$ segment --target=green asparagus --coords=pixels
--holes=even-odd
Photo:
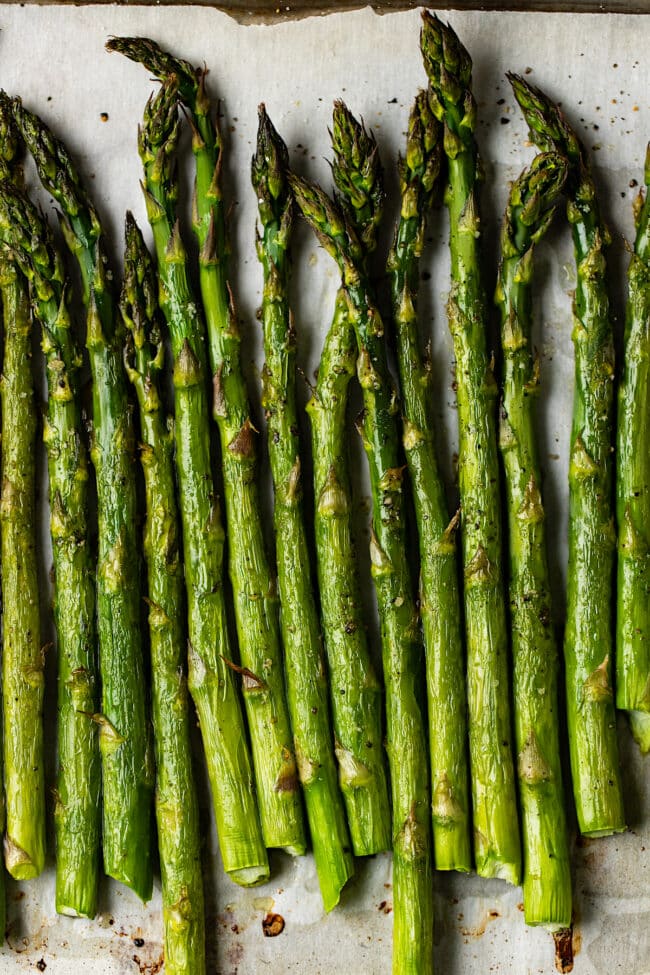
[[[409,119],[406,154],[400,161],[401,211],[395,240],[388,263],[400,380],[403,431],[402,438],[411,481],[420,545],[420,604],[426,656],[435,865],[438,869],[469,871],[472,865],[466,735],[467,731],[464,656],[458,580],[456,541],[457,515],[450,520],[443,483],[439,473],[431,414],[431,369],[421,352],[416,307],[420,263],[427,215],[440,173],[442,157],[441,127],[430,110],[427,92],[419,92]]]
[[[204,330],[188,280],[188,263],[176,215],[177,184],[175,174],[175,156],[179,131],[176,79],[172,77],[148,104],[138,140],[144,168],[144,192],[149,220],[152,226],[160,286],[160,304],[168,326],[172,345],[175,406],[175,440],[189,624],[188,685],[198,712],[212,794],[218,836],[224,867],[232,880],[246,887],[268,880],[269,870],[254,793],[252,768],[239,696],[229,662],[233,659],[224,598],[224,531],[213,479],[210,442],[207,357]]]
[[[646,191],[638,196],[635,202],[636,239],[628,270],[629,294],[628,294],[623,372],[618,392],[617,511],[619,529],[616,654],[616,706],[629,712],[632,731],[643,752],[650,751],[650,617],[650,456],[644,446],[648,441],[647,418],[649,414],[650,370],[650,192],[650,144],[646,156],[645,175]]]
[[[32,303],[42,328],[41,344],[46,362],[48,405],[43,434],[48,458],[51,539],[53,548],[55,598],[54,603],[58,657],[58,766],[55,812],[56,854],[56,909],[61,914],[92,917],[96,912],[99,866],[101,809],[100,798],[101,772],[96,723],[91,719],[97,710],[94,609],[95,601],[93,554],[89,539],[88,490],[89,474],[78,386],[80,356],[72,331],[64,266],[47,223],[25,196],[5,184],[0,194],[0,240],[10,248],[31,286]]]
[[[316,550],[324,634],[331,679],[331,695],[341,787],[343,791],[354,851],[359,856],[375,854],[391,847],[391,817],[384,757],[382,687],[377,677],[368,644],[352,532],[352,502],[348,464],[346,417],[349,382],[354,373],[357,359],[356,338],[343,288],[338,289],[332,323],[324,345],[315,389],[307,407],[311,420],[314,474]],[[376,248],[376,233],[383,210],[384,189],[377,143],[341,101],[335,103],[332,128],[333,172],[343,206],[363,242],[365,259]]]
[[[131,887],[145,901],[151,897],[153,878],[151,852],[151,797],[153,786],[153,760],[150,747],[150,731],[145,710],[145,686],[140,617],[141,604],[137,521],[135,437],[122,356],[122,327],[115,309],[101,223],[66,148],[36,115],[31,114],[16,99],[13,112],[21,134],[34,159],[42,183],[62,207],[61,224],[66,241],[80,268],[87,316],[86,340],[92,376],[92,441],[90,454],[96,475],[98,510],[99,546],[97,573],[97,622],[102,689],[101,714],[97,715],[103,778],[103,852],[105,873]]]
[[[369,651],[351,523],[352,509],[346,426],[347,390],[355,371],[357,356],[356,336],[350,325],[345,293],[338,291],[334,315],[322,352],[316,384],[307,408],[311,423],[315,510],[315,529],[318,577],[322,617],[330,680],[336,755],[339,766],[339,780],[344,797],[354,852],[358,856],[370,855],[391,848],[391,819],[383,752],[382,691]]]
[[[151,41],[123,38],[112,40],[108,46],[145,65],[162,80],[175,75],[180,96],[190,115],[196,164],[193,224],[199,247],[199,279],[207,327],[209,358],[213,384],[212,413],[219,429],[229,551],[228,569],[233,593],[241,663],[246,674],[243,685],[255,771],[262,828],[266,846],[284,848],[294,854],[305,853],[305,840],[299,784],[285,694],[276,587],[266,553],[258,494],[256,446],[257,434],[252,421],[241,361],[239,328],[227,276],[228,248],[226,238],[224,205],[221,189],[222,146],[205,86],[206,73],[170,56]]]
[[[512,754],[508,667],[508,636],[501,569],[502,551],[496,420],[497,389],[486,347],[487,306],[480,275],[480,249],[481,231],[477,182],[478,156],[474,135],[476,107],[471,88],[472,59],[453,31],[432,14],[424,12],[421,46],[430,85],[429,101],[434,114],[443,124],[443,143],[448,165],[448,179],[445,197],[450,223],[451,289],[448,302],[448,317],[455,352],[459,441],[459,473],[466,637],[470,762],[474,825],[474,851],[478,875],[501,878],[518,885],[522,870],[515,779]]]
[[[594,837],[625,830],[611,675],[613,646],[611,609],[616,539],[612,512],[614,352],[606,286],[604,249],[610,237],[599,211],[596,191],[584,149],[556,105],[541,92],[516,75],[508,76],[530,130],[531,138],[542,151],[555,151],[567,157],[570,167],[567,182],[567,217],[572,229],[577,271],[574,311],[575,384],[569,474],[569,548],[567,614],[564,643],[568,729],[574,795],[580,832]]]
[[[338,207],[316,186],[292,174],[290,180],[299,208],[341,270],[350,319],[354,324],[358,350],[357,374],[363,393],[364,411],[361,425],[363,441],[369,462],[373,509],[373,521],[370,549],[372,573],[377,595],[382,638],[387,720],[386,734],[392,786],[394,919],[393,968],[395,975],[433,972],[433,878],[431,849],[427,749],[424,721],[420,708],[421,664],[418,619],[412,595],[402,504],[402,472],[399,455],[398,412],[394,387],[387,367],[384,325],[371,297],[358,237]]]
[[[268,446],[275,491],[274,521],[288,705],[292,722],[294,745],[323,901],[327,912],[338,903],[342,888],[355,871],[343,802],[340,791],[329,715],[328,688],[317,609],[312,584],[309,552],[302,508],[301,466],[296,397],[296,345],[288,299],[290,268],[288,251],[293,223],[293,205],[287,182],[288,152],[262,105],[259,111],[257,150],[252,162],[252,181],[257,195],[262,232],[257,244],[264,275],[262,314],[266,363],[263,372],[263,404],[267,418]]]
[[[504,367],[504,383],[500,430],[500,443],[505,471],[510,550],[510,596],[514,677],[514,715],[524,860],[524,915],[526,923],[561,928],[570,926],[572,914],[571,881],[560,755],[558,689],[558,656],[552,620],[539,458],[534,420],[534,401],[539,388],[539,365],[533,350],[531,285],[534,248],[551,223],[567,173],[567,164],[561,156],[550,153],[537,156],[511,187],[501,238],[501,260],[496,295],[501,314],[501,337]]]
[[[164,366],[165,351],[157,320],[157,279],[149,253],[131,213],[126,217],[124,281],[120,306],[127,332],[125,355],[128,377],[134,385],[139,405],[141,440],[140,456],[145,478],[146,512],[144,547],[147,570],[156,787],[155,802],[162,883],[165,971],[171,975],[203,975],[205,971],[205,927],[198,802],[192,769],[190,729],[185,668],[186,644],[184,617],[183,570],[179,552],[180,544],[173,466],[173,438],[167,423],[161,399],[159,375]]]
[[[27,281],[10,251],[4,246],[0,252],[0,293],[3,314],[4,348],[1,391],[2,409],[2,489],[0,499],[0,528],[2,565],[3,629],[2,677],[4,732],[4,768],[6,812],[4,855],[7,871],[18,880],[35,877],[43,870],[46,847],[43,718],[44,682],[44,652],[41,639],[35,520],[35,454],[37,422],[32,364],[32,320]],[[18,139],[11,121],[9,106],[3,94],[0,104],[0,173],[8,188],[20,177],[17,168]],[[1,908],[5,911],[4,889]]]

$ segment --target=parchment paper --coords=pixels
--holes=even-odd
[[[372,127],[380,142],[390,190],[383,255],[395,216],[395,163],[413,96],[425,80],[418,49],[419,18],[415,11],[377,16],[368,10],[269,26],[241,26],[219,11],[196,7],[3,7],[0,11],[0,84],[43,115],[74,151],[113,234],[118,262],[124,213],[128,206],[145,228],[135,131],[152,84],[144,69],[102,49],[109,34],[147,34],[192,61],[209,65],[211,92],[220,95],[228,153],[226,182],[231,201],[235,288],[245,336],[245,356],[255,403],[259,406],[260,328],[255,320],[261,277],[253,246],[257,205],[248,178],[261,99],[291,149],[294,167],[330,185],[328,133],[333,98],[340,97]],[[500,219],[508,182],[533,155],[503,72],[521,71],[561,101],[592,153],[614,239],[611,255],[617,328],[621,329],[626,239],[631,237],[632,180],[641,181],[646,140],[650,134],[648,23],[643,17],[453,11],[449,18],[473,56],[479,118],[478,137],[486,171],[483,206],[488,291],[492,289]],[[300,973],[304,975],[379,975],[390,972],[392,888],[389,854],[362,864],[336,912],[324,917],[313,862],[272,855],[273,881],[254,891],[242,891],[223,876],[206,802],[206,876],[210,973]],[[647,761],[641,760],[621,722],[622,756],[631,831],[623,836],[583,843],[575,849],[576,894],[575,973],[650,973],[650,798]],[[103,885],[99,918],[92,923],[55,916],[51,864],[40,881],[9,885],[9,945],[0,951],[0,972],[39,970],[60,975],[89,971],[100,975],[162,972],[159,886],[147,908],[123,887]],[[542,354],[541,440],[558,623],[562,620],[566,551],[567,452],[573,379],[569,293],[575,280],[568,233],[560,227],[539,250],[536,275],[537,344]],[[554,947],[549,933],[524,926],[520,890],[472,877],[436,877],[437,970],[446,975],[529,975],[554,971]],[[443,312],[448,280],[446,213],[441,208],[432,215],[421,305],[433,350],[442,460],[454,503],[453,456],[456,445],[452,350]],[[294,300],[302,370],[308,379],[317,365],[338,279],[332,263],[303,226],[297,231]],[[261,919],[271,909],[287,922],[277,938],[263,938]],[[54,728],[54,699],[49,693],[47,721]],[[44,531],[44,580],[49,559]],[[365,487],[359,476],[360,512]]]

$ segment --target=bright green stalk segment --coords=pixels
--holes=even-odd
[[[501,878],[518,885],[522,870],[515,779],[512,755],[508,662],[508,637],[502,576],[502,547],[496,419],[497,390],[487,352],[487,305],[481,281],[480,264],[481,233],[477,181],[478,156],[474,135],[476,108],[471,89],[471,58],[450,27],[428,12],[423,13],[422,52],[430,83],[430,105],[444,128],[443,144],[448,164],[448,180],[445,197],[450,223],[451,285],[447,311],[455,352],[459,435],[459,476],[467,654],[467,688],[475,856],[478,875]]]
[[[501,261],[496,297],[501,313],[501,336],[504,366],[504,388],[500,430],[500,444],[505,468],[511,566],[510,583],[514,681],[514,712],[524,860],[524,916],[527,923],[563,928],[571,924],[572,902],[568,841],[560,756],[558,692],[558,655],[551,615],[550,587],[541,488],[541,476],[534,419],[535,399],[539,386],[539,366],[533,350],[531,285],[534,247],[549,227],[567,174],[567,161],[555,154],[540,154],[512,186],[504,221],[501,240]]]
[[[97,710],[95,642],[95,593],[93,555],[89,542],[88,499],[89,474],[78,387],[78,374],[81,358],[73,336],[65,284],[65,271],[47,223],[26,197],[4,184],[0,201],[0,238],[12,251],[31,285],[32,303],[42,327],[42,348],[45,356],[49,404],[43,430],[48,459],[50,518],[54,568],[54,604],[58,657],[58,764],[55,813],[56,851],[56,906],[58,913],[92,918],[96,912],[99,871],[101,806],[100,801],[101,772],[96,723],[92,719]]]
[[[646,156],[645,178],[646,193],[640,193],[635,202],[636,239],[628,270],[628,294],[623,372],[618,393],[617,473],[617,516],[619,524],[616,659],[616,707],[629,711],[632,730],[643,752],[650,751],[650,453],[642,446],[650,443],[650,194],[650,144]]]
[[[252,180],[257,196],[263,235],[258,242],[258,254],[264,273],[262,312],[266,361],[263,374],[263,401],[268,427],[268,446],[275,491],[274,523],[288,700],[298,771],[303,790],[313,849],[325,908],[328,912],[338,903],[341,890],[355,871],[344,806],[339,786],[329,712],[329,693],[302,506],[301,466],[296,397],[296,345],[288,299],[290,272],[289,248],[293,219],[293,207],[286,176],[289,164],[287,149],[261,105],[259,112],[257,151],[252,162]]]
[[[317,186],[292,175],[291,185],[301,211],[341,270],[350,317],[354,325],[358,349],[357,374],[363,392],[364,406],[362,436],[369,463],[373,506],[373,524],[370,549],[372,575],[376,588],[381,626],[386,702],[386,734],[392,786],[394,916],[393,975],[424,975],[433,971],[433,878],[431,850],[427,746],[424,723],[419,704],[422,679],[418,619],[412,595],[402,503],[402,471],[399,454],[398,411],[395,392],[387,366],[384,327],[378,311],[372,301],[359,254],[359,242],[340,211]]]
[[[508,75],[531,132],[531,138],[542,151],[555,150],[569,159],[567,216],[572,229],[577,270],[574,311],[575,384],[569,474],[569,552],[566,627],[564,645],[568,726],[573,788],[579,827],[583,834],[597,836],[625,830],[611,673],[613,649],[612,592],[616,538],[612,512],[614,355],[613,338],[605,279],[604,248],[610,238],[600,214],[596,192],[583,147],[557,107],[542,93],[517,76]]]
[[[120,307],[127,330],[126,350],[127,373],[136,390],[139,407],[141,439],[140,455],[144,473],[147,511],[144,535],[144,549],[148,575],[148,595],[156,788],[155,803],[162,884],[165,971],[173,975],[203,975],[205,971],[205,925],[198,803],[192,768],[186,669],[186,640],[184,614],[184,587],[173,466],[173,437],[168,428],[160,394],[160,375],[164,366],[164,347],[158,327],[157,278],[147,249],[132,215],[127,213],[124,281]]]
[[[160,305],[169,327],[174,365],[176,466],[178,474],[189,626],[188,684],[198,712],[210,782],[220,847],[225,870],[235,882],[248,887],[266,881],[270,872],[260,826],[243,716],[233,674],[228,664],[233,655],[228,631],[224,591],[224,533],[212,472],[205,336],[188,280],[188,264],[176,218],[177,187],[174,172],[178,134],[177,89],[173,78],[148,105],[138,141],[145,174],[145,201],[153,232],[160,286]]]
[[[388,261],[400,378],[403,425],[402,440],[409,468],[420,544],[420,606],[426,655],[435,865],[438,869],[468,871],[472,868],[468,774],[465,670],[455,537],[458,515],[450,521],[444,487],[439,472],[431,413],[431,369],[421,352],[416,307],[419,273],[426,219],[441,166],[441,127],[429,109],[427,92],[419,92],[409,119],[406,156],[400,160],[401,210],[395,242]]]
[[[41,641],[35,531],[35,452],[37,427],[31,352],[32,321],[27,282],[6,251],[0,258],[0,292],[3,310],[4,352],[1,390],[2,408],[2,491],[0,505],[1,546],[2,550],[4,770],[6,804],[5,865],[10,874],[17,879],[28,879],[39,875],[43,869],[46,843],[43,733],[44,655]]]
[[[0,529],[2,564],[3,634],[2,682],[4,730],[4,785],[2,807],[5,864],[10,873],[19,880],[37,876],[43,869],[46,848],[43,719],[44,679],[44,653],[41,642],[35,523],[35,453],[37,425],[32,365],[32,320],[27,281],[14,255],[4,244],[0,250],[0,285],[4,330],[4,356],[0,391],[2,403],[2,486],[0,501]],[[8,98],[0,92],[0,175],[10,194],[21,179],[16,166],[19,144]],[[6,917],[4,873],[2,869],[1,914]]]
[[[357,365],[357,340],[342,287],[337,294],[333,319],[323,350],[316,387],[307,408],[311,418],[315,494],[317,501],[315,516],[317,558],[324,634],[331,678],[331,694],[340,782],[343,791],[354,851],[358,855],[369,855],[391,848],[391,816],[383,746],[383,693],[370,656],[352,536],[352,502],[348,464],[348,436],[346,427],[347,387]],[[334,154],[332,168],[343,206],[363,245],[358,254],[365,259],[374,251],[384,200],[383,178],[377,143],[340,100],[333,109],[332,146]]]
[[[305,853],[305,841],[299,785],[285,694],[276,588],[265,549],[258,492],[256,440],[241,363],[239,330],[227,280],[227,253],[224,206],[220,184],[221,142],[213,120],[213,109],[205,89],[205,72],[167,54],[149,40],[144,44],[135,39],[115,39],[108,46],[145,65],[162,79],[176,77],[180,97],[191,115],[196,171],[193,225],[199,245],[199,278],[207,326],[209,357],[213,383],[212,414],[219,428],[228,536],[229,572],[233,593],[240,655],[245,674],[243,685],[254,762],[263,835],[268,847],[283,847],[293,854]]]
[[[315,388],[307,407],[311,422],[314,475],[316,553],[323,628],[328,662],[336,753],[339,765],[339,781],[344,797],[354,852],[360,857],[391,848],[391,819],[383,751],[382,690],[369,651],[352,530],[352,508],[346,424],[347,390],[355,371],[357,356],[356,336],[350,326],[346,296],[339,289],[333,320],[324,345]]]
[[[150,744],[150,731],[145,708],[146,693],[143,661],[136,483],[135,435],[122,354],[122,327],[114,305],[101,225],[67,150],[37,117],[25,110],[19,101],[14,101],[14,113],[20,132],[35,160],[42,183],[61,206],[63,234],[80,267],[88,315],[86,340],[92,376],[93,422],[91,456],[96,475],[98,510],[97,620],[102,684],[102,714],[97,716],[103,776],[103,851],[105,872],[130,887],[145,901],[151,897],[153,879],[151,853],[151,801],[153,785],[153,761]]]
[[[10,874],[17,879],[28,879],[39,875],[43,869],[46,843],[43,733],[44,655],[41,639],[35,532],[35,454],[37,425],[33,383],[31,341],[32,329],[31,312],[26,281],[13,262],[3,255],[0,261],[0,284],[5,342],[1,391],[2,397],[2,492],[0,504],[0,519],[2,542],[4,763],[6,804],[5,865]]]

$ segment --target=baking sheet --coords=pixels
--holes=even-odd
[[[261,274],[253,249],[256,203],[248,177],[256,130],[256,106],[261,99],[289,145],[295,169],[330,184],[328,132],[333,98],[340,97],[371,126],[380,143],[390,189],[384,251],[395,215],[395,164],[413,95],[426,81],[418,50],[419,18],[416,11],[379,15],[367,10],[272,25],[239,25],[225,14],[203,8],[4,6],[0,9],[0,84],[39,113],[66,139],[91,184],[119,251],[124,211],[128,206],[145,228],[135,130],[152,85],[146,70],[102,49],[110,34],[147,34],[192,61],[209,65],[211,93],[220,95],[228,155],[225,177],[232,204],[233,268],[252,390],[259,411],[260,330],[255,315],[260,299]],[[479,115],[478,138],[486,169],[483,203],[487,272],[491,287],[499,222],[508,182],[533,155],[503,72],[520,71],[561,101],[591,151],[614,239],[610,255],[616,283],[614,312],[621,328],[625,240],[631,238],[632,180],[641,181],[646,140],[650,134],[648,23],[643,17],[451,11],[448,17],[472,54]],[[204,790],[205,851],[210,973],[382,974],[390,972],[392,887],[389,854],[361,863],[337,911],[324,917],[313,862],[272,854],[273,879],[267,886],[246,892],[224,878]],[[641,759],[621,722],[621,740],[630,833],[609,839],[583,842],[575,848],[575,973],[650,973],[650,797],[647,760]],[[55,916],[52,863],[39,881],[9,885],[9,944],[0,951],[0,973],[37,970],[66,975],[89,969],[98,975],[162,972],[159,886],[147,908],[113,882],[103,884],[99,916],[93,923]],[[520,890],[477,877],[436,876],[436,969],[449,975],[531,975],[555,970],[554,945],[549,933],[524,926]],[[569,294],[575,282],[568,234],[559,228],[539,249],[536,274],[537,343],[542,355],[541,438],[557,620],[562,618],[566,554],[566,478],[572,383]],[[443,312],[448,279],[446,217],[442,208],[431,219],[421,306],[432,344],[442,459],[453,503],[453,455],[456,448],[452,350]],[[308,379],[317,366],[338,280],[333,265],[304,226],[297,231],[294,293],[301,368]],[[263,936],[261,920],[269,910],[285,918],[284,932],[271,940]],[[47,720],[54,727],[54,699],[50,693]],[[44,571],[49,559],[44,531]]]

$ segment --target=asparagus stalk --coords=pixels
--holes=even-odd
[[[332,322],[322,352],[317,381],[307,408],[311,423],[315,511],[315,531],[318,577],[323,627],[330,680],[336,755],[339,766],[339,781],[344,798],[354,853],[358,856],[370,855],[391,847],[391,817],[383,755],[382,690],[369,652],[352,531],[352,506],[346,428],[347,389],[355,370],[357,356],[356,335],[350,326],[346,295],[339,289]]]
[[[100,798],[101,773],[96,724],[91,719],[97,710],[94,609],[95,599],[93,556],[89,541],[88,498],[89,471],[78,392],[78,372],[81,359],[72,331],[64,268],[47,222],[23,194],[5,184],[0,194],[0,239],[11,251],[31,286],[32,304],[43,329],[41,343],[46,363],[48,402],[44,431],[48,460],[51,538],[53,545],[55,599],[54,603],[58,656],[58,764],[55,813],[56,853],[56,908],[59,913],[92,918],[96,912],[99,866],[101,809]]]
[[[646,443],[646,418],[649,412],[650,370],[649,330],[650,326],[650,193],[650,144],[646,156],[645,175],[646,193],[640,193],[635,202],[636,239],[628,270],[629,291],[628,295],[623,373],[618,392],[617,467],[617,516],[619,525],[616,654],[616,706],[629,712],[632,731],[643,752],[650,751],[650,649],[647,645],[650,629],[648,597],[650,586],[650,469],[648,451],[640,448]]]
[[[145,711],[145,687],[141,631],[134,429],[121,350],[122,328],[115,310],[101,224],[66,148],[39,119],[14,100],[14,115],[23,138],[34,158],[42,183],[62,207],[62,226],[66,241],[80,268],[87,316],[86,346],[88,350],[93,383],[92,398],[93,420],[91,458],[96,473],[99,539],[96,591],[101,681],[101,714],[97,715],[103,778],[103,852],[105,873],[131,887],[145,901],[151,897],[153,879],[150,836],[153,763],[150,747],[150,731]]]
[[[540,91],[513,74],[508,77],[530,129],[531,138],[542,151],[557,151],[569,160],[567,216],[572,229],[577,270],[574,310],[575,384],[569,476],[569,549],[567,611],[564,645],[568,727],[573,787],[579,827],[583,834],[598,836],[625,830],[611,675],[613,649],[611,608],[616,538],[612,512],[614,350],[606,287],[604,248],[610,237],[599,210],[595,187],[583,147],[557,107]]]
[[[445,196],[450,222],[451,289],[448,302],[448,315],[455,351],[459,437],[459,475],[467,661],[467,685],[471,779],[474,821],[474,851],[478,875],[501,878],[517,885],[522,870],[514,770],[512,757],[508,665],[508,637],[501,570],[502,554],[496,419],[496,386],[486,348],[487,306],[480,275],[480,224],[477,182],[478,155],[474,135],[476,108],[471,89],[471,58],[453,31],[432,14],[424,12],[421,46],[430,85],[430,103],[433,113],[443,124],[443,143],[448,165],[448,179]]]
[[[2,489],[0,499],[0,528],[2,563],[3,631],[2,679],[4,731],[4,771],[6,812],[3,804],[6,831],[4,847],[6,869],[17,879],[35,878],[43,869],[46,848],[43,719],[44,679],[44,653],[41,640],[35,525],[35,454],[37,423],[32,365],[32,321],[27,281],[12,255],[4,246],[0,252],[0,294],[3,312],[4,348],[1,391],[2,411]],[[17,179],[16,164],[18,142],[4,95],[0,102],[0,174],[9,187]],[[5,914],[4,873],[0,900]]]
[[[439,474],[430,404],[431,367],[421,353],[416,308],[420,260],[424,239],[426,217],[439,176],[442,158],[441,127],[429,108],[427,92],[419,92],[409,118],[406,154],[400,161],[401,210],[395,240],[388,262],[402,399],[403,429],[402,438],[411,481],[419,538],[420,562],[420,603],[426,659],[435,864],[438,869],[469,871],[472,865],[466,735],[466,695],[456,547],[457,514],[450,521],[443,482]]]
[[[369,855],[391,848],[391,817],[383,751],[382,686],[376,675],[367,640],[352,533],[352,505],[347,447],[346,416],[348,384],[356,369],[357,347],[354,327],[349,318],[345,293],[341,286],[337,294],[333,319],[323,350],[316,385],[307,408],[311,420],[314,473],[316,554],[324,634],[331,680],[331,694],[340,782],[344,796],[354,851],[358,856]],[[366,259],[376,246],[376,232],[383,210],[383,182],[377,145],[372,135],[354,118],[342,102],[336,102],[333,114],[332,144],[334,152],[333,173],[348,215],[363,241]]]
[[[144,192],[149,220],[152,226],[160,287],[160,303],[171,337],[175,407],[175,441],[189,625],[188,683],[199,717],[224,868],[234,881],[246,887],[264,882],[269,876],[268,858],[263,842],[253,784],[253,774],[239,696],[229,664],[233,656],[228,630],[224,590],[224,530],[213,480],[210,441],[207,361],[204,330],[188,279],[188,262],[176,217],[177,184],[175,174],[175,154],[179,131],[176,79],[171,78],[148,104],[139,137],[139,149],[144,168]]]
[[[265,549],[257,482],[257,434],[253,424],[241,362],[239,326],[227,278],[227,249],[224,207],[220,182],[222,146],[205,86],[205,72],[170,56],[151,41],[124,38],[111,41],[108,47],[142,63],[162,79],[176,76],[179,94],[191,117],[196,168],[193,224],[199,247],[199,279],[207,327],[209,359],[213,385],[212,414],[219,428],[229,550],[228,568],[233,593],[241,662],[248,675],[243,686],[256,778],[262,830],[267,847],[282,847],[294,854],[305,853],[305,840],[298,778],[285,693],[276,587]]]
[[[2,536],[3,596],[3,675],[4,759],[6,811],[5,864],[10,874],[17,879],[28,879],[39,875],[43,869],[46,843],[45,834],[44,762],[43,741],[44,654],[41,642],[35,531],[35,450],[37,426],[31,359],[31,313],[27,287],[23,275],[4,254],[0,260],[0,290],[5,338],[2,388],[2,492],[0,511]]]
[[[260,106],[257,150],[252,162],[252,182],[257,194],[262,232],[258,240],[258,254],[264,273],[262,316],[266,362],[263,373],[263,403],[267,420],[269,454],[275,490],[274,522],[288,703],[292,724],[295,750],[322,896],[327,912],[338,903],[341,890],[355,871],[344,807],[339,787],[329,712],[329,692],[314,593],[302,504],[301,470],[296,393],[296,345],[288,299],[290,268],[288,249],[293,225],[293,207],[286,176],[289,164],[287,149],[269,118],[264,106]]]
[[[496,295],[501,314],[501,337],[504,366],[504,386],[499,439],[505,468],[511,568],[510,587],[514,676],[514,713],[524,860],[524,916],[527,923],[562,928],[571,924],[572,904],[568,841],[563,792],[558,719],[558,654],[553,630],[539,459],[534,421],[534,405],[539,386],[538,363],[533,351],[531,285],[534,247],[549,227],[567,174],[567,163],[561,156],[551,153],[537,156],[511,187],[501,238],[501,260]]]
[[[183,570],[179,552],[180,544],[173,466],[173,436],[169,430],[161,400],[159,377],[164,366],[164,346],[157,322],[157,280],[152,261],[135,221],[129,212],[126,219],[124,280],[120,306],[127,332],[125,358],[128,377],[135,387],[139,406],[141,441],[140,456],[145,478],[146,512],[144,547],[148,578],[154,744],[157,774],[155,803],[162,882],[165,971],[173,975],[203,975],[205,971],[205,926],[201,864],[198,801],[193,777],[185,663],[186,638],[184,616]]]
[[[395,391],[387,366],[383,322],[371,298],[358,239],[340,210],[319,187],[293,175],[289,180],[301,211],[341,270],[350,319],[354,325],[358,349],[357,374],[362,388],[364,404],[362,435],[369,462],[373,509],[373,523],[370,549],[372,573],[377,595],[381,627],[387,715],[387,744],[392,785],[394,918],[393,973],[423,975],[433,970],[433,902],[427,750],[423,717],[420,710],[420,655],[417,613],[412,596],[402,505],[402,470],[400,463]]]

